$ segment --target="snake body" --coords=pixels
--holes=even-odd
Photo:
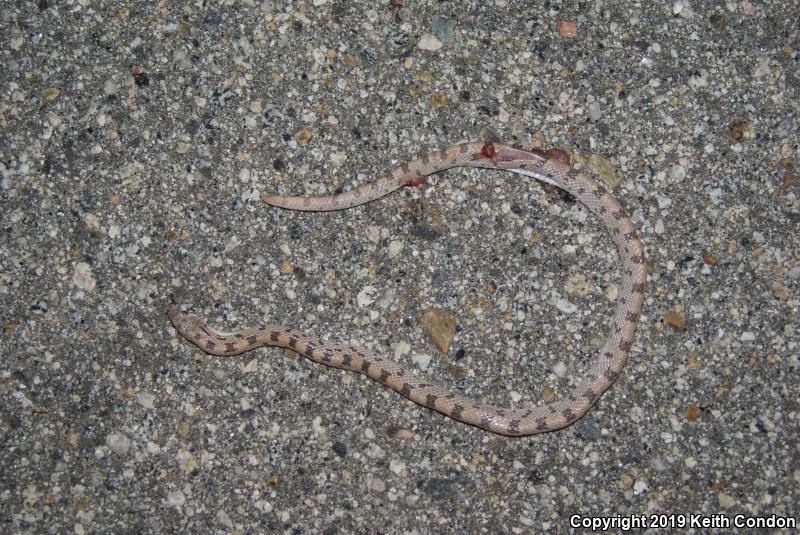
[[[524,150],[500,144],[465,143],[453,146],[401,165],[388,176],[336,195],[322,197],[262,196],[264,202],[282,208],[305,211],[325,211],[346,209],[376,200],[402,187],[419,185],[430,175],[453,167],[470,167],[506,170],[548,183],[569,192],[603,222],[618,250],[622,263],[622,274],[616,306],[607,337],[599,350],[599,356],[593,367],[567,397],[542,406],[515,408],[498,407],[468,398],[430,382],[393,362],[363,349],[326,342],[293,329],[277,325],[262,325],[235,333],[221,333],[208,328],[203,321],[172,306],[169,316],[174,327],[188,340],[207,353],[222,356],[235,355],[263,346],[277,346],[291,349],[318,363],[361,373],[396,391],[416,403],[439,412],[451,418],[497,434],[512,436],[523,436],[560,429],[580,419],[619,375],[626,362],[631,349],[644,297],[646,275],[644,250],[630,219],[620,203],[598,183],[570,166],[562,151]]]

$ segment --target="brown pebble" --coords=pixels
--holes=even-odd
[[[716,265],[718,260],[716,256],[711,253],[707,251],[703,251],[703,260],[705,264],[710,265]]]
[[[717,14],[713,14],[708,18],[711,25],[718,29],[722,30],[727,27],[727,19],[723,15]]]
[[[311,131],[307,128],[303,128],[295,134],[295,139],[299,144],[303,145],[307,143],[311,139],[312,135]]]
[[[454,315],[440,308],[434,308],[423,315],[421,321],[421,325],[423,329],[438,350],[443,353],[448,351],[453,338],[455,334],[456,318]]]
[[[790,172],[786,172],[783,177],[781,186],[785,189],[790,187],[796,184],[796,176]]]
[[[555,390],[551,387],[546,387],[542,389],[541,397],[542,401],[549,403],[555,400]]]
[[[41,95],[43,99],[47,102],[51,102],[55,100],[61,93],[61,89],[56,87],[51,87],[42,91]]]
[[[560,36],[566,38],[573,38],[577,36],[577,26],[575,22],[571,21],[559,20],[557,25],[557,29]]]
[[[436,109],[441,108],[445,106],[447,102],[446,96],[442,92],[437,92],[432,94],[430,100],[432,107]]]
[[[413,436],[413,432],[407,429],[403,428],[399,429],[397,429],[393,434],[394,437],[398,439],[405,440],[411,439]]]
[[[783,283],[779,281],[772,282],[772,288],[773,294],[777,299],[786,300],[789,296],[789,291]]]
[[[592,154],[589,159],[589,164],[592,170],[602,182],[603,184],[612,189],[616,188],[623,181],[623,176],[614,164],[609,159],[597,154]]]
[[[178,425],[176,430],[177,434],[181,435],[185,435],[191,430],[192,426],[191,421],[187,419],[183,419]]]
[[[740,119],[736,119],[729,124],[729,129],[731,136],[734,140],[739,140],[743,137],[744,131],[747,125],[746,122]]]
[[[700,417],[701,413],[700,409],[696,406],[692,404],[689,404],[685,411],[685,416],[687,420],[691,422],[696,421]]]
[[[684,324],[684,319],[681,315],[676,312],[672,311],[665,316],[665,320],[667,324],[675,330],[679,330],[683,328]]]

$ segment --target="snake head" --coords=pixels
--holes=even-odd
[[[168,310],[168,315],[171,322],[175,329],[185,337],[191,333],[202,333],[209,335],[202,322],[197,317],[181,312],[177,306],[171,306]]]
[[[179,319],[182,314],[177,306],[170,306],[168,310],[168,316],[173,326],[176,326],[176,323]]]

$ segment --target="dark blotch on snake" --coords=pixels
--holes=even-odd
[[[491,423],[490,419],[486,416],[482,416],[480,420],[480,427],[481,427],[485,429],[491,429]]]

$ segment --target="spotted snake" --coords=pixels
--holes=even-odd
[[[457,420],[497,434],[513,436],[522,436],[561,429],[581,418],[620,374],[633,344],[644,296],[646,275],[644,250],[630,219],[620,203],[598,183],[570,166],[568,158],[562,151],[524,150],[500,144],[466,143],[452,146],[397,167],[390,175],[339,194],[324,197],[262,196],[263,202],[286,209],[305,211],[327,211],[347,209],[374,201],[404,186],[419,186],[428,176],[450,168],[465,167],[506,170],[561,188],[571,194],[603,222],[618,250],[622,263],[622,274],[616,305],[608,335],[598,352],[598,357],[590,371],[565,398],[540,406],[516,408],[502,408],[471,399],[434,384],[388,359],[377,356],[368,350],[327,342],[294,329],[276,325],[262,325],[233,333],[213,331],[198,318],[182,312],[174,306],[169,309],[170,320],[179,333],[206,353],[224,356],[235,355],[263,346],[276,346],[291,349],[318,363],[361,373],[398,392],[410,400]]]

